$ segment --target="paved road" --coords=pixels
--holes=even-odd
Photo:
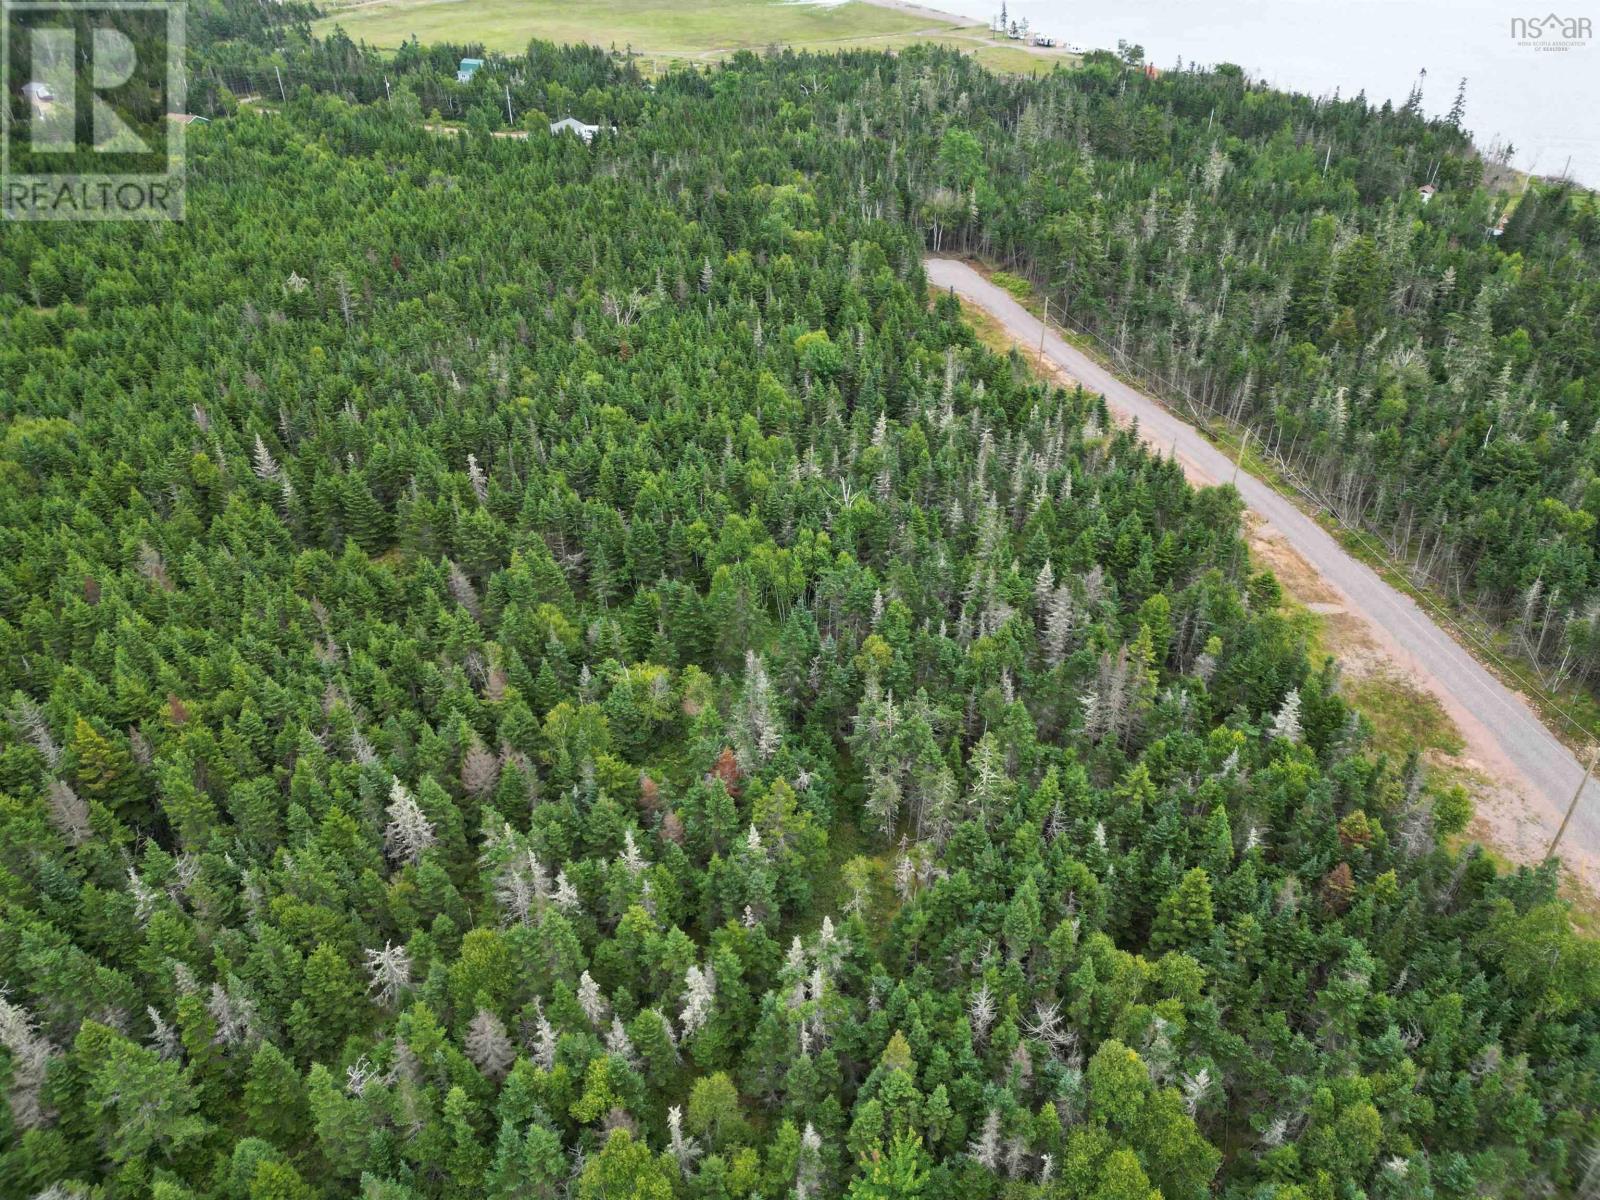
[[[1455,720],[1475,757],[1521,794],[1522,813],[1500,814],[1495,826],[1521,826],[1520,845],[1504,847],[1527,859],[1541,856],[1584,772],[1583,764],[1549,732],[1522,699],[1508,689],[1412,601],[1355,558],[1294,503],[1254,476],[1240,472],[1235,483],[1248,507],[1276,529],[1336,593],[1351,614],[1363,619],[1403,668],[1437,696]],[[1234,478],[1233,461],[1192,426],[1143,393],[1125,383],[1051,331],[1044,332],[1044,354],[1090,391],[1103,393],[1111,409],[1138,421],[1147,442],[1163,451],[1173,448],[1189,473],[1217,483]],[[932,257],[924,263],[931,288],[951,289],[989,311],[1018,342],[1033,348],[1040,344],[1041,323],[1010,295],[962,262]],[[1600,783],[1591,779],[1563,841],[1564,859],[1593,886],[1600,886]]]

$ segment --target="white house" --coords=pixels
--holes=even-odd
[[[1055,46],[1055,39],[1050,35],[1041,33],[1034,35],[1033,42],[1034,46],[1049,48]]]
[[[570,117],[549,124],[549,131],[553,136],[566,132],[576,133],[586,143],[591,142],[601,127],[587,124]]]

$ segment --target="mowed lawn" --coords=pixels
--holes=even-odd
[[[329,15],[320,28],[342,25],[351,37],[384,48],[396,46],[414,34],[423,42],[481,40],[489,49],[518,52],[534,37],[559,43],[589,42],[652,53],[700,54],[709,51],[760,48],[774,41],[782,43],[844,42],[909,34],[939,24],[927,18],[854,0],[834,6],[767,0],[611,0],[605,3],[575,3],[570,0],[359,0],[353,5],[325,8]],[[945,23],[952,31],[966,23],[954,20]]]
[[[988,29],[960,18],[903,11],[855,0],[834,4],[771,0],[616,0],[604,3],[567,0],[356,0],[324,7],[328,16],[316,25],[320,34],[340,25],[352,39],[390,50],[414,35],[422,42],[480,42],[491,51],[520,52],[533,37],[558,43],[586,42],[663,59],[712,58],[744,48],[759,50],[772,43],[823,50],[855,45],[890,49],[919,41],[939,41],[974,52],[990,66],[1012,71],[1049,70],[1052,59],[1008,46],[988,45]]]

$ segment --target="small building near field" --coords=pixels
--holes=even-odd
[[[1429,203],[1435,194],[1437,190],[1435,186],[1431,184],[1425,184],[1417,189],[1419,200],[1425,204]]]
[[[460,62],[456,78],[459,83],[469,83],[477,71],[483,67],[484,60],[476,58],[463,58]]]
[[[568,117],[549,124],[549,131],[553,136],[568,132],[574,133],[586,143],[590,143],[601,128],[597,125],[591,125]]]
[[[1042,34],[1035,34],[1033,38],[1033,44],[1039,47],[1050,48],[1055,46],[1055,39],[1050,35]]]

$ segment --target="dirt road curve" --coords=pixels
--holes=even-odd
[[[1399,668],[1440,699],[1483,768],[1521,796],[1522,812],[1482,815],[1499,834],[1500,849],[1524,862],[1540,858],[1583,774],[1583,765],[1537,719],[1528,706],[1428,617],[1415,602],[1383,581],[1373,570],[1347,553],[1327,531],[1261,480],[1240,471],[1236,484],[1247,505],[1287,541],[1341,597],[1349,612],[1362,619]],[[1164,452],[1174,449],[1185,470],[1198,482],[1226,482],[1234,478],[1233,462],[1194,428],[1149,397],[1125,383],[1051,331],[1044,332],[1044,354],[1088,390],[1104,394],[1112,411],[1137,420],[1146,442]],[[1005,292],[963,262],[932,257],[924,263],[931,288],[951,289],[988,310],[1016,340],[1030,347],[1039,345],[1041,322]],[[1590,780],[1561,847],[1566,864],[1593,889],[1600,886],[1600,782]]]

